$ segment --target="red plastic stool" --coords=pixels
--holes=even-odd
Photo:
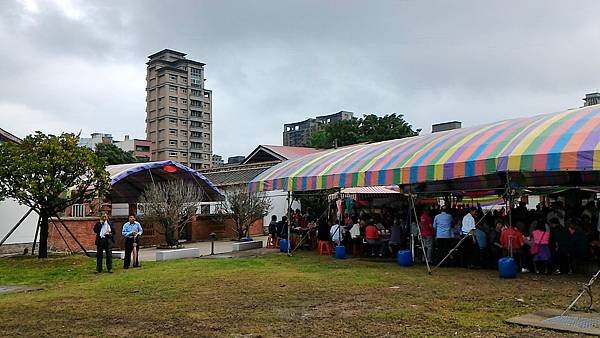
[[[329,241],[323,241],[319,240],[318,243],[318,251],[319,255],[332,255],[333,253],[333,243]]]

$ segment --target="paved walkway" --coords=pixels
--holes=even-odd
[[[209,241],[207,242],[196,242],[184,243],[184,248],[199,248],[202,256],[210,255],[211,251],[211,242]],[[214,241],[215,246],[214,251],[215,254],[220,254],[232,252],[234,241],[227,240],[225,241]],[[154,247],[150,248],[145,248],[141,249],[139,256],[140,261],[156,261],[156,252],[160,250]],[[263,247],[265,247],[268,236],[257,236],[252,238],[255,240],[259,240],[263,241]]]

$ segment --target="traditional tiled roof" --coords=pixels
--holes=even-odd
[[[303,147],[280,146],[272,145],[260,145],[248,155],[243,164],[257,163],[267,161],[282,161],[295,159],[302,156],[322,151],[322,149]]]
[[[14,135],[1,128],[0,129],[0,142],[4,142],[21,143],[22,141],[21,139]]]
[[[266,162],[253,164],[230,165],[201,172],[203,175],[218,187],[223,187],[235,185],[245,185],[258,175],[279,162],[277,161],[270,162]]]

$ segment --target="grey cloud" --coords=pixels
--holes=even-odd
[[[85,17],[81,20],[71,20],[46,2],[39,14],[32,16],[35,24],[25,25],[22,6],[3,2],[0,14],[0,42],[13,48],[0,50],[0,70],[15,80],[0,82],[0,101],[47,114],[54,120],[63,120],[65,130],[103,131],[144,137],[144,79],[146,56],[165,47],[187,52],[189,57],[206,63],[207,87],[214,90],[215,152],[225,155],[246,154],[258,143],[281,143],[282,123],[343,109],[363,113],[403,113],[411,124],[428,132],[431,123],[457,119],[471,125],[512,117],[560,110],[580,105],[584,93],[600,89],[597,77],[600,27],[596,17],[600,5],[595,1],[560,2],[548,1],[375,1],[104,1],[77,3]],[[48,80],[54,73],[60,76],[54,83]]]

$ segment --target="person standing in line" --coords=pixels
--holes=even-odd
[[[432,220],[427,207],[423,212],[420,217],[420,230],[424,248],[425,248],[426,255],[428,262],[432,263],[433,255],[433,241],[434,233]]]
[[[352,244],[351,248],[353,256],[354,255],[358,255],[360,250],[360,246],[362,243],[361,232],[360,225],[356,216],[352,216],[352,221],[353,225],[350,229],[350,235]]]
[[[114,243],[114,238],[113,234],[115,233],[113,223],[108,220],[108,216],[106,213],[102,213],[100,220],[94,226],[93,230],[96,235],[95,243],[97,248],[96,253],[96,270],[98,273],[102,272],[103,262],[103,254],[106,254],[106,267],[108,273],[112,273],[112,247]]]
[[[437,255],[436,261],[439,263],[449,252],[452,248],[452,244],[454,239],[453,218],[448,212],[448,208],[445,204],[442,208],[441,213],[435,216],[433,223],[433,227],[435,231],[436,235],[436,243]]]
[[[137,250],[139,250],[139,237],[144,232],[139,222],[137,222],[134,215],[130,215],[128,221],[123,226],[122,230],[122,234],[125,238],[125,248],[124,269],[128,269],[131,263],[132,253],[134,246],[137,246]],[[139,262],[137,258],[138,257],[134,257],[133,267],[139,267]]]
[[[471,207],[466,215],[462,218],[461,238],[464,238],[466,236],[473,236],[476,226],[475,217],[477,213],[477,208]],[[477,255],[479,250],[476,250],[476,243],[474,243],[475,237],[468,238],[464,241],[463,260],[463,264],[470,268],[476,265],[475,263],[476,259],[476,251],[477,251]]]
[[[268,226],[268,234],[270,238],[270,241],[277,247],[279,246],[278,239],[277,221],[277,217],[276,215],[272,215],[271,220]]]

